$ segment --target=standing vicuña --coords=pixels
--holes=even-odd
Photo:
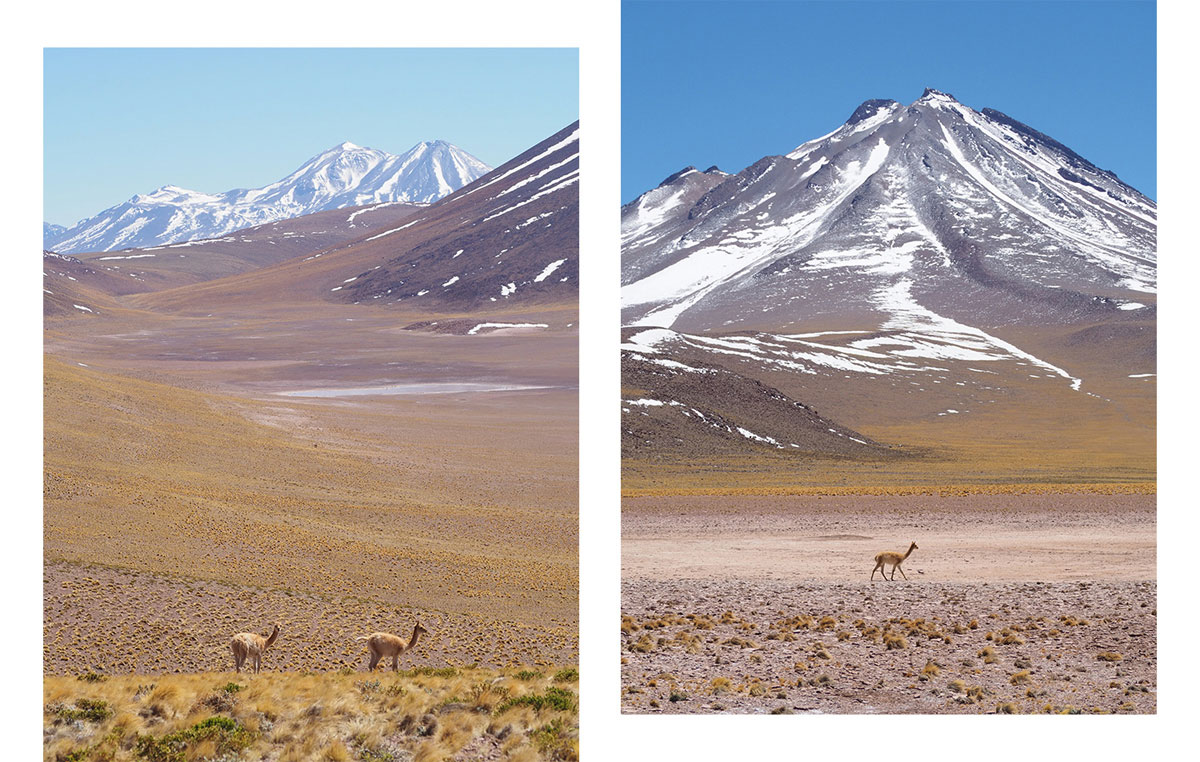
[[[418,623],[414,627],[410,640],[406,643],[401,637],[388,633],[377,632],[367,636],[359,636],[355,640],[366,640],[370,653],[370,663],[369,670],[373,671],[381,659],[386,656],[391,656],[393,660],[393,670],[398,672],[398,662],[400,655],[415,647],[420,635],[429,632]]]
[[[899,569],[904,579],[908,580],[900,564],[911,554],[913,550],[918,549],[917,545],[914,540],[906,553],[902,554],[894,552],[881,552],[875,556],[876,564],[871,574],[872,581],[875,571],[880,571],[881,575],[884,579],[888,579],[885,571],[883,568],[885,564],[892,565],[892,571],[890,580],[894,580],[895,572]]]
[[[279,632],[279,625],[275,624],[272,632],[268,638],[255,633],[240,633],[234,636],[231,642],[231,648],[235,662],[235,669],[238,673],[248,657],[252,658],[253,672],[258,673],[260,669],[262,655],[277,639]]]

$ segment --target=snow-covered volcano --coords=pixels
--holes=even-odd
[[[890,100],[867,100],[841,127],[782,156],[767,156],[736,175],[683,171],[623,209],[623,314],[626,324],[693,330],[781,329],[854,313],[876,316],[877,326],[931,314],[998,325],[1032,317],[1052,321],[1077,317],[1081,311],[1139,309],[1139,297],[1156,291],[1156,203],[1053,139],[995,110],[974,111],[943,92],[929,90],[909,107]]]
[[[1002,399],[1023,399],[1013,413],[1061,414],[1064,393],[1080,417],[1096,413],[1085,400],[1109,405],[1135,381],[1154,377],[1156,295],[1156,203],[1045,134],[992,109],[975,110],[932,88],[908,107],[891,100],[866,100],[839,128],[784,155],[767,156],[736,174],[686,168],[622,208],[622,306],[626,452],[712,452],[735,445],[788,451],[837,452],[864,437],[823,423],[811,438],[782,428],[785,405],[751,415],[748,401],[768,397],[794,406],[813,404],[838,423],[877,424],[884,409],[892,420],[925,423],[995,409]],[[706,398],[703,390],[717,377],[731,390],[737,375],[744,388]]]
[[[421,142],[399,156],[346,142],[314,156],[288,176],[263,188],[230,190],[219,194],[208,194],[168,185],[110,208],[65,230],[46,224],[44,228],[44,247],[62,253],[72,253],[146,247],[221,236],[243,228],[340,207],[382,203],[432,203],[487,173],[492,168],[466,152],[444,141]]]

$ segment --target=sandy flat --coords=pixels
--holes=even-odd
[[[987,581],[1147,580],[1155,578],[1155,495],[1068,495],[984,495],[949,497],[687,497],[626,499],[623,515],[622,565],[625,578],[688,578],[842,581],[866,579],[874,566],[873,555],[884,550],[904,552],[912,540],[920,547],[901,567],[913,580],[966,582]]]

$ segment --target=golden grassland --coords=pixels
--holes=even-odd
[[[1021,404],[984,415],[957,416],[955,421],[916,421],[905,424],[858,426],[857,430],[877,441],[897,446],[898,457],[874,460],[790,455],[765,449],[752,455],[671,461],[623,460],[622,484],[624,496],[712,494],[1013,494],[1086,491],[1101,494],[1152,494],[1156,488],[1156,447],[1152,409],[1143,412],[1148,425],[1123,429],[1120,437],[1111,433],[1119,426],[1112,419],[1064,416],[1056,421],[1046,418],[1044,408]],[[1046,399],[1047,408],[1059,403]]]
[[[414,653],[414,663],[491,665],[573,663],[578,659],[576,456],[576,395],[572,388],[497,397],[343,400],[275,397],[270,390],[311,387],[314,373],[326,385],[365,383],[381,368],[433,359],[443,369],[453,363],[495,364],[517,340],[397,335],[396,322],[376,317],[376,328],[347,333],[349,324],[321,314],[307,327],[290,315],[255,321],[173,319],[151,316],[112,315],[48,331],[44,373],[44,460],[45,652],[47,673],[70,674],[86,663],[111,671],[212,670],[227,667],[229,635],[281,623],[286,633],[274,665],[291,669],[335,669],[361,661],[352,637],[378,630],[404,633],[418,618],[435,634]],[[183,644],[171,659],[159,654],[164,636]],[[286,362],[291,355],[317,359]]]
[[[1084,494],[1111,495],[1154,495],[1158,489],[1155,482],[1143,483],[1083,484],[957,484],[890,486],[879,485],[836,487],[807,487],[790,485],[770,487],[652,488],[631,488],[622,490],[622,498],[680,496],[851,496],[860,495],[883,496],[930,496]]]
[[[409,605],[440,607],[453,597],[474,613],[525,613],[562,619],[574,609],[576,581],[574,512],[547,501],[532,505],[467,502],[462,494],[438,490],[439,477],[420,478],[416,463],[389,468],[370,456],[388,457],[382,448],[365,456],[358,448],[371,447],[371,441],[335,445],[251,420],[234,408],[252,404],[76,367],[47,358],[45,365],[45,554],[48,559],[98,563],[159,573],[187,575],[265,588],[295,589],[330,595],[359,595]]]
[[[427,668],[400,672],[260,673],[256,675],[215,672],[198,674],[106,676],[94,673],[46,678],[44,685],[44,758],[58,762],[226,760],[368,760],[379,762],[486,759],[525,762],[579,759],[578,676],[576,669],[513,670]]]
[[[429,632],[403,657],[403,664],[421,666],[462,666],[474,663],[513,667],[529,665],[540,668],[578,658],[576,636],[558,624],[541,625],[407,606],[388,606],[367,598],[324,596],[290,590],[272,590],[90,565],[48,561],[43,571],[44,638],[42,647],[46,674],[69,674],[86,669],[122,674],[144,674],[219,671],[232,668],[230,641],[232,634],[245,631],[269,633],[271,624],[279,624],[281,633],[262,661],[268,669],[291,671],[327,671],[347,668],[362,669],[367,662],[365,643],[354,639],[380,630],[408,636],[417,621]]]

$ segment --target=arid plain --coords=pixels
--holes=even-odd
[[[623,708],[634,712],[913,713],[984,712],[1154,712],[1156,679],[1155,495],[1112,490],[1046,493],[1015,491],[1005,494],[627,498],[623,526]],[[911,539],[919,544],[891,582],[872,574],[874,554],[882,550],[905,551]]]

